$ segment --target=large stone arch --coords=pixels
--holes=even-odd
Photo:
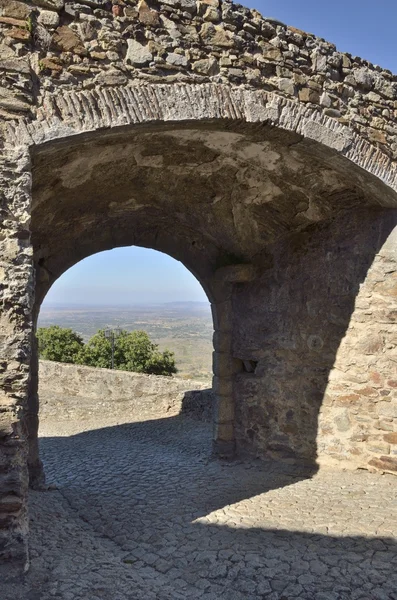
[[[0,36],[6,40],[0,56],[4,87],[0,103],[2,114],[0,279],[1,283],[0,339],[2,345],[0,415],[0,555],[26,565],[28,462],[33,480],[40,481],[40,465],[37,453],[37,403],[33,331],[35,314],[46,290],[64,270],[87,254],[116,245],[136,243],[163,250],[182,260],[198,277],[213,303],[215,324],[214,387],[218,397],[214,445],[221,455],[241,450],[289,459],[396,470],[395,345],[397,155],[395,117],[397,83],[394,75],[357,58],[339,53],[332,44],[229,3],[173,1],[165,5],[128,2],[113,8],[104,1],[65,7],[62,0],[53,3],[54,11],[42,11],[42,0],[2,7]],[[144,185],[126,175],[142,170]],[[120,201],[109,200],[110,181]],[[110,161],[121,178],[104,168]],[[13,39],[23,46],[14,53]],[[117,151],[124,159],[117,168]]]
[[[377,207],[395,207],[395,193],[342,155],[352,151],[351,138],[332,126],[332,121],[324,116],[318,126],[319,142],[289,129],[298,124],[301,131],[315,122],[313,113],[305,108],[300,119],[294,119],[295,111],[291,105],[292,117],[278,126],[260,110],[269,110],[261,94],[244,92],[244,101],[236,101],[233,96],[240,93],[229,87],[179,85],[176,90],[146,85],[143,89],[119,88],[108,90],[106,104],[100,94],[73,94],[72,98],[48,99],[45,105],[46,121],[37,121],[23,132],[30,137],[33,175],[32,236],[36,269],[36,315],[41,300],[55,279],[67,268],[89,254],[115,246],[134,243],[165,251],[184,262],[198,277],[212,302],[216,333],[215,373],[217,390],[221,391],[214,444],[221,455],[232,455],[235,446],[233,380],[244,364],[257,363],[259,358],[252,349],[241,347],[236,351],[239,342],[232,337],[233,325],[232,287],[224,282],[245,283],[269,270],[269,260],[275,260],[270,249],[292,234],[301,235],[308,229],[352,211],[372,211]],[[227,208],[211,213],[211,203],[205,202],[205,194],[225,193],[226,180],[205,187],[202,175],[196,176],[200,161],[204,161],[204,179],[213,175],[217,178],[232,165],[239,179],[253,160],[257,165],[249,174],[263,190],[254,194],[253,204],[262,208],[261,225],[255,222],[255,214],[239,212],[239,219],[249,235],[243,237],[239,223],[232,223]],[[34,427],[29,433],[31,444],[30,466],[32,483],[41,480],[37,452],[37,377],[31,378],[30,406],[26,420]],[[297,208],[303,199],[294,174],[299,168],[299,179],[313,177],[320,165],[326,165],[327,182],[316,181],[306,211]],[[314,422],[307,446],[301,442],[297,452],[284,440],[277,451],[301,455],[310,460],[317,457],[316,443],[313,436],[319,407],[315,405],[311,418]],[[122,181],[126,171],[133,169],[142,171],[144,190],[134,178],[120,185],[114,182],[114,176]],[[243,181],[238,189],[235,211],[250,193]],[[280,193],[283,197],[285,216],[273,218]],[[286,425],[298,437],[305,437],[304,428]],[[256,424],[252,421],[242,440],[248,441]],[[373,262],[372,247],[365,265]],[[173,178],[173,171],[176,178],[168,189],[166,180]],[[300,155],[300,165],[288,165]],[[160,194],[163,200],[156,205],[156,194]],[[101,171],[106,168],[109,172],[108,180]],[[107,189],[100,201],[96,195]],[[100,176],[90,177],[97,168]],[[280,188],[283,179],[290,185]],[[261,441],[256,450],[265,450]],[[202,211],[211,217],[203,220]],[[174,183],[181,179],[180,189]],[[30,373],[38,373],[35,365]],[[192,197],[199,207],[192,205]]]

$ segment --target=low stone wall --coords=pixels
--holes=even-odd
[[[139,420],[163,416],[172,416],[182,412],[188,416],[210,421],[213,397],[208,382],[186,380],[182,378],[140,374],[107,369],[100,369],[77,365],[66,364],[49,361],[40,361],[39,380],[40,412],[41,420],[54,418],[61,420],[84,419],[102,413],[111,414],[117,419],[133,418]]]

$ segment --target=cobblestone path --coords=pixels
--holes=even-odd
[[[211,433],[208,425],[179,417],[162,419],[96,428],[87,421],[79,434],[79,425],[65,424],[61,434],[59,423],[43,423],[41,445],[48,483],[57,486],[57,490],[31,493],[31,568],[23,588],[4,589],[5,599],[42,600],[171,600],[199,598],[203,600],[288,600],[296,598],[315,600],[397,600],[397,477],[359,472],[347,472],[325,469],[313,476],[303,473],[299,476],[291,466],[257,461],[223,462],[212,460],[209,453]]]

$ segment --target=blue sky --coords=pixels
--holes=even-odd
[[[204,292],[194,276],[179,262],[165,254],[144,248],[134,247],[126,247],[98,253],[82,261],[63,274],[52,287],[45,300],[45,304],[123,305],[183,301],[208,301]]]
[[[58,304],[119,304],[169,302],[176,301],[205,301],[206,297],[200,285],[182,264],[161,253],[136,247],[117,249],[92,256],[71,269],[56,282],[47,296],[45,303]],[[335,44],[340,51],[360,56],[397,74],[397,0],[329,0],[252,0],[244,4],[250,8],[255,8],[265,16],[271,17],[324,38]]]
[[[397,74],[397,37],[396,33],[397,15],[397,0],[389,0],[337,0],[252,0],[241,3],[251,8],[255,8],[264,16],[275,18],[283,22],[319,36],[335,44],[339,50],[356,56],[360,56]]]

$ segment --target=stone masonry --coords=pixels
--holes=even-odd
[[[60,422],[64,420],[80,422],[95,418],[98,413],[111,414],[116,421],[125,422],[126,418],[138,421],[149,420],[159,416],[174,416],[182,414],[198,418],[204,421],[212,421],[213,397],[208,382],[198,381],[176,377],[150,375],[106,369],[102,369],[70,364],[66,364],[42,360],[40,364],[39,372],[40,378],[40,414],[42,419],[52,419]]]
[[[397,77],[357,57],[339,53],[332,44],[233,3],[216,0],[169,0],[165,2],[124,0],[37,0],[30,2],[0,0],[1,140],[0,333],[1,355],[0,394],[0,555],[22,569],[27,563],[27,485],[41,486],[43,476],[37,441],[38,415],[38,363],[33,334],[40,305],[50,286],[65,270],[88,255],[117,246],[136,244],[163,251],[180,260],[197,276],[212,303],[214,323],[214,451],[221,456],[232,456],[235,451],[317,465],[334,463],[344,467],[397,472],[396,268],[397,252]]]

